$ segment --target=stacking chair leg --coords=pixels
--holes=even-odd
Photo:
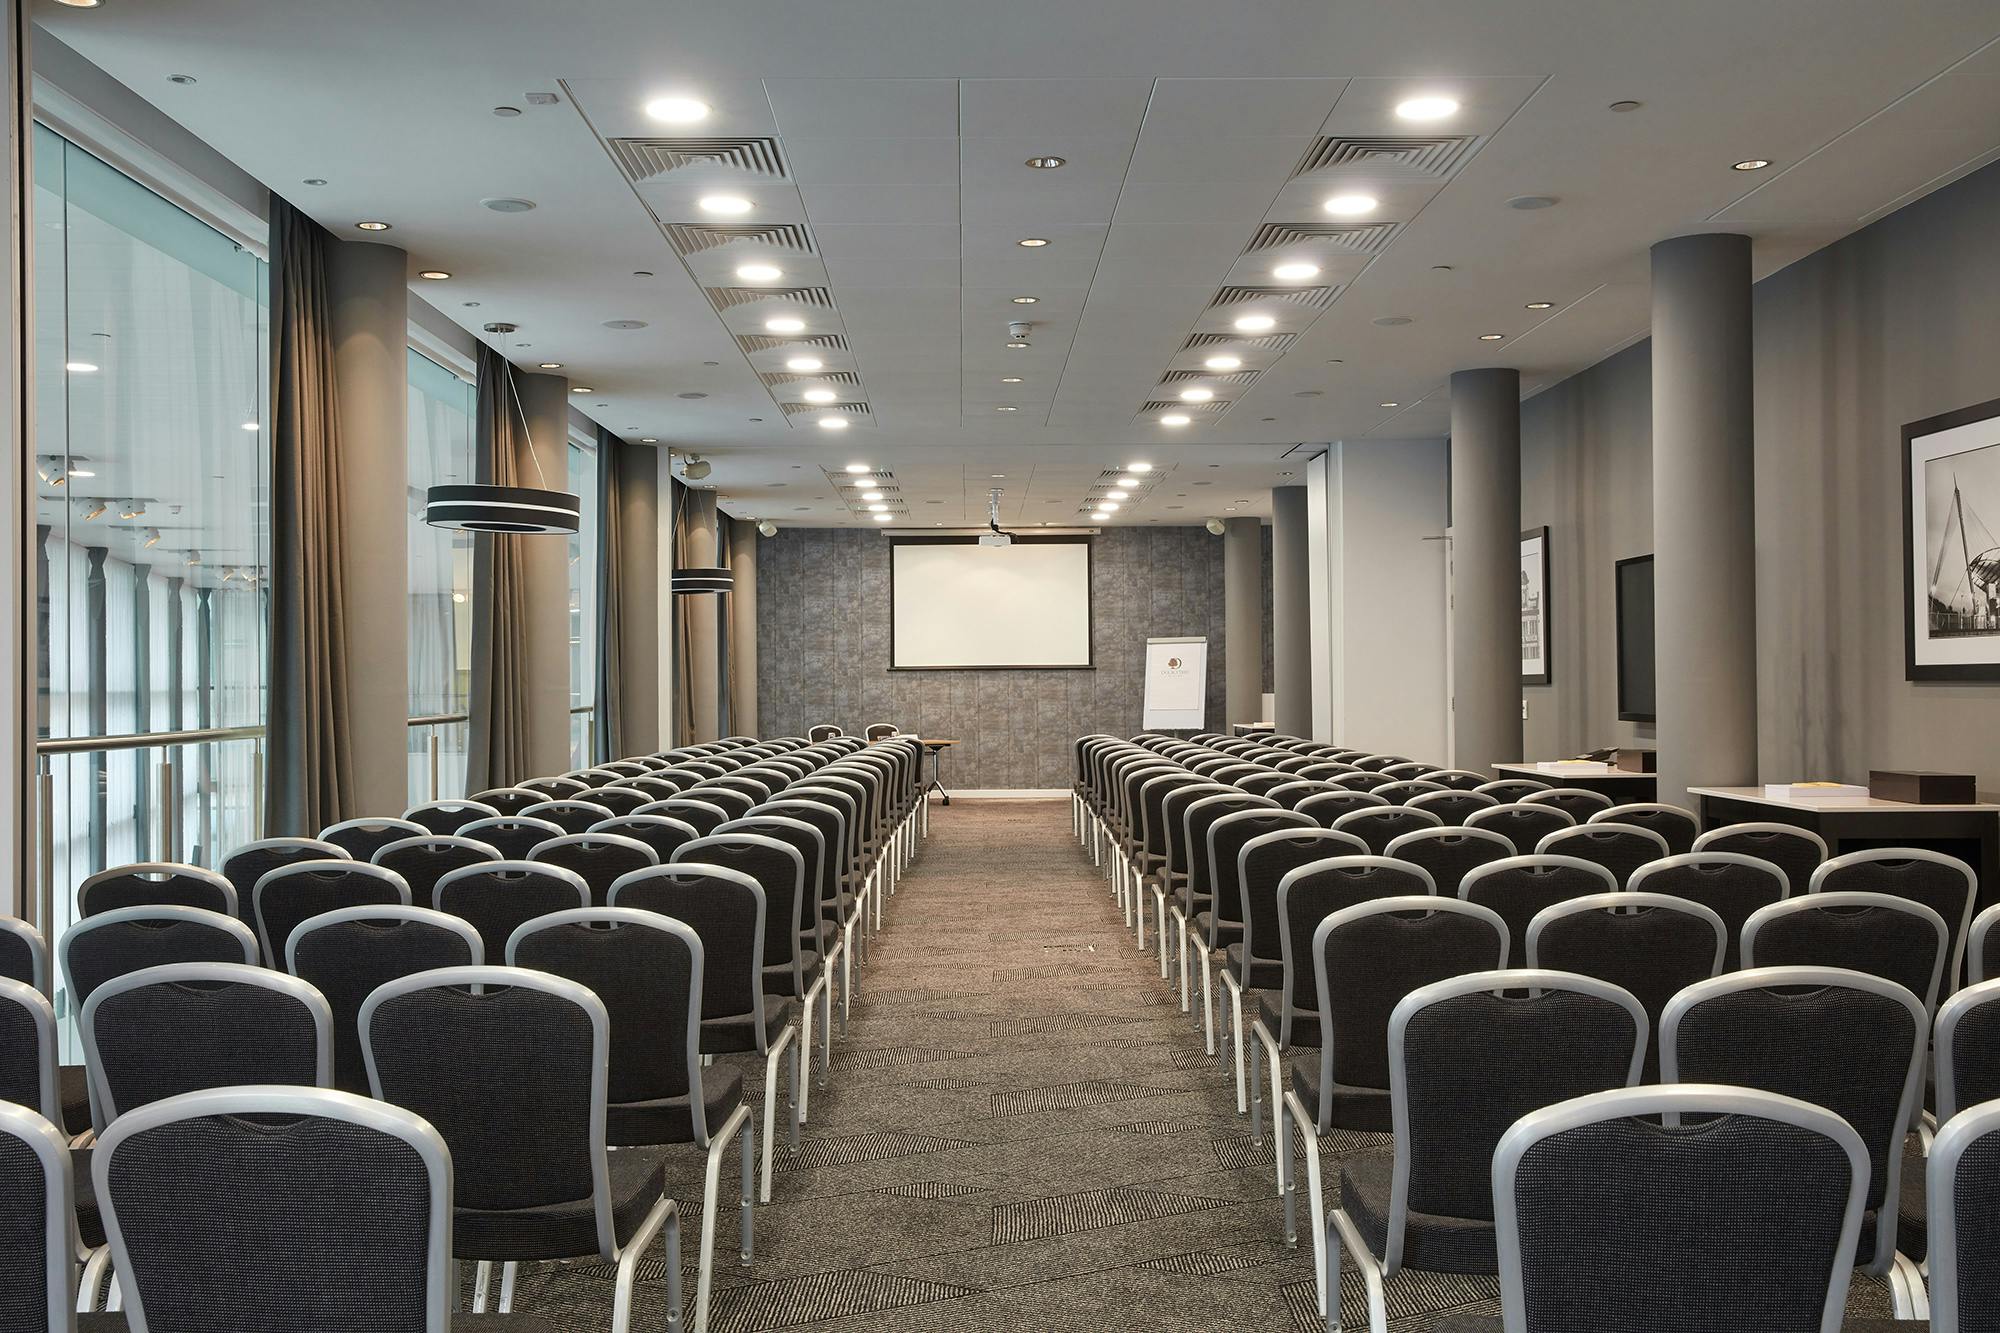
[[[790,1145],[796,1149],[799,1142],[800,1118],[801,1066],[798,1046],[799,1028],[795,1025],[786,1028],[767,1052],[764,1100],[764,1120],[762,1154],[762,1171],[759,1202],[770,1203],[772,1195],[773,1162],[780,1059],[790,1053],[790,1096],[786,1106],[790,1125]]]
[[[1930,1309],[1924,1276],[1915,1262],[1899,1251],[1893,1256],[1887,1275],[1892,1295],[1894,1317],[1898,1320],[1929,1321]]]
[[[1343,1252],[1351,1255],[1364,1280],[1371,1333],[1387,1333],[1385,1276],[1381,1265],[1367,1247],[1351,1220],[1338,1208],[1328,1216],[1321,1249],[1324,1259],[1318,1278],[1322,1315],[1327,1333],[1340,1333],[1339,1300],[1340,1268]]]
[[[1167,912],[1165,886],[1156,886],[1154,893],[1156,920],[1162,979],[1170,979],[1170,961],[1169,957],[1171,941],[1167,927]],[[1183,1002],[1183,1013],[1187,1009]]]
[[[78,1295],[77,1309],[78,1313],[88,1313],[95,1309],[99,1291],[111,1266],[111,1252],[108,1244],[91,1250],[83,1266]]]
[[[793,1089],[797,1118],[801,1124],[809,1122],[809,1100],[812,1082],[810,1074],[815,1052],[814,1040],[819,1002],[825,993],[826,973],[822,968],[821,978],[813,985],[808,987],[801,1001],[800,1035],[799,1042],[808,1075],[804,1080],[795,1080]]]
[[[670,1328],[679,1325],[681,1300],[679,1225],[678,1209],[672,1199],[661,1197],[631,1239],[620,1251],[616,1271],[612,1333],[630,1333],[633,1299],[638,1264],[654,1238],[664,1229],[667,1239],[666,1272]]]
[[[841,923],[842,939],[840,965],[842,974],[839,1028],[842,1037],[847,1036],[851,1002],[854,992],[854,974],[855,922],[851,914],[848,919]]]
[[[749,1105],[741,1104],[733,1111],[718,1132],[711,1136],[707,1151],[703,1213],[701,1223],[694,1327],[697,1333],[706,1333],[712,1293],[722,1157],[732,1137],[737,1138],[740,1158],[740,1263],[749,1265],[753,1251],[753,1185],[756,1135]],[[679,1311],[678,1299],[670,1303],[670,1311]],[[677,1253],[672,1257],[677,1265]]]
[[[1221,1038],[1221,1045],[1233,1051],[1234,1076],[1237,1114],[1246,1114],[1248,1109],[1245,1044],[1242,991],[1236,977],[1225,969],[1221,975],[1222,984],[1228,993],[1230,1008],[1230,1027],[1227,1035]]]
[[[486,1313],[491,1279],[491,1262],[482,1260],[476,1264],[472,1296],[472,1313],[479,1314]]]
[[[1323,1261],[1320,1251],[1325,1223],[1322,1189],[1323,1169],[1315,1121],[1295,1091],[1287,1089],[1277,1113],[1278,1131],[1284,1142],[1281,1157],[1285,1164],[1286,1243],[1289,1248],[1297,1248],[1296,1195],[1298,1186],[1292,1130],[1295,1126],[1305,1149],[1308,1198],[1315,1250],[1315,1271],[1323,1273]],[[1326,1293],[1323,1288],[1319,1293],[1323,1310]]]
[[[496,1312],[502,1314],[511,1314],[518,1273],[518,1261],[505,1261],[502,1266],[501,1288]]]

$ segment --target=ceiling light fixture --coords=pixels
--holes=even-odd
[[[785,363],[787,369],[796,372],[815,372],[823,369],[823,363],[820,359],[812,357],[795,357],[788,359]]]
[[[72,361],[65,364],[66,372],[77,374],[93,373],[99,371],[99,366],[92,363],[80,361]]]
[[[1385,401],[1378,404],[1380,408],[1396,408],[1400,406],[1400,403],[1396,401]]]
[[[861,475],[869,473],[872,469],[868,463],[849,463],[844,470],[850,475]]]
[[[700,209],[705,212],[720,215],[734,216],[748,213],[752,208],[751,201],[741,196],[733,195],[710,195],[701,197],[697,202]]]
[[[863,493],[862,499],[867,502],[881,501],[884,497],[883,491],[875,490],[870,490]]]
[[[1323,210],[1329,214],[1337,216],[1360,216],[1373,212],[1379,205],[1379,201],[1373,196],[1362,194],[1343,194],[1330,197],[1322,205]]]
[[[142,547],[149,549],[159,543],[162,539],[162,532],[156,528],[147,528]]]
[[[436,269],[420,271],[418,275],[420,279],[432,281],[440,281],[449,280],[453,275],[448,271]]]
[[[1184,427],[1190,424],[1191,419],[1187,414],[1173,413],[1159,417],[1159,423],[1164,426],[1173,427]]]
[[[1126,470],[1133,473],[1143,473],[1151,471],[1153,466],[1150,462],[1142,461],[1138,461],[1127,465]]]
[[[1106,492],[1107,498],[1118,501],[1122,501],[1129,498],[1129,492],[1121,489],[1114,489]]]
[[[1010,341],[1005,344],[1005,348],[1016,350],[1029,348],[1030,344],[1025,341]]]
[[[555,362],[545,362],[543,363],[538,363],[540,369],[547,370],[553,370],[563,368],[563,363]]]
[[[1117,502],[1108,500],[1101,502],[1098,506],[1101,511],[1108,512],[1116,512],[1121,507]]]
[[[1179,396],[1183,401],[1192,402],[1207,402],[1214,397],[1213,391],[1209,389],[1200,387],[1191,387],[1181,391]]]
[[[119,507],[119,518],[129,520],[144,516],[147,511],[147,506],[144,501],[130,500]]]
[[[1226,530],[1226,525],[1220,517],[1209,517],[1205,522],[1205,529],[1214,536],[1222,536]]]
[[[1007,376],[1001,378],[1001,383],[1012,384],[1018,384],[1024,382],[1023,377],[1015,376]]]
[[[582,386],[573,386],[570,391],[573,394],[589,394],[595,392],[594,387],[584,385]]]
[[[762,263],[748,263],[738,267],[735,271],[736,278],[744,281],[759,282],[771,282],[778,281],[784,276],[782,270],[773,265]]]
[[[1208,357],[1203,364],[1209,369],[1219,371],[1233,371],[1238,369],[1242,364],[1241,358],[1227,354]]]
[[[1025,162],[1026,166],[1036,169],[1055,169],[1065,165],[1067,159],[1060,156],[1045,155],[1028,158]]]
[[[1237,319],[1234,323],[1234,328],[1240,332],[1259,333],[1273,329],[1276,324],[1275,318],[1267,315],[1247,315]]]
[[[880,523],[885,523],[894,521],[894,515],[887,513],[873,515],[873,521]]]
[[[1771,161],[1767,159],[1746,159],[1732,164],[1732,169],[1739,172],[1748,172],[1760,170],[1771,166]]]
[[[1279,264],[1272,271],[1272,277],[1282,281],[1304,281],[1319,276],[1320,270],[1318,266],[1308,262],[1299,261]]]
[[[644,109],[648,116],[663,123],[682,125],[696,123],[706,119],[711,113],[710,105],[700,100],[686,95],[668,95],[652,99],[645,104]]]
[[[58,0],[58,2],[69,7],[82,8],[91,8],[98,7],[103,0]]]
[[[650,445],[657,445],[659,442],[657,437],[642,437],[639,443]]]
[[[1531,310],[1547,310],[1553,308],[1554,303],[1547,301],[1534,301],[1526,304],[1525,308]]]
[[[758,522],[757,529],[761,535],[767,538],[775,536],[779,530],[777,524],[769,519]]]
[[[391,224],[383,221],[373,220],[366,220],[355,223],[357,229],[372,232],[385,232],[392,229]]]
[[[786,334],[802,332],[805,328],[805,323],[802,319],[786,316],[769,318],[765,322],[765,327],[768,332]]]
[[[888,511],[888,506],[885,504],[878,503],[868,505],[869,512],[874,513],[884,513]]]
[[[1049,242],[1046,238],[1030,237],[1016,241],[1018,246],[1026,248],[1039,248],[1047,246]]]
[[[1007,405],[998,405],[994,410],[1005,412],[1014,412],[1019,410],[1017,406]]]
[[[838,396],[835,391],[825,388],[813,388],[805,391],[802,395],[804,401],[816,404],[825,404],[837,401]]]
[[[848,429],[851,423],[847,419],[836,416],[828,416],[817,419],[817,426],[823,430],[842,431]]]
[[[1485,333],[1478,336],[1479,340],[1484,341],[1496,341],[1503,340],[1506,335],[1498,333]]]
[[[1034,304],[1038,302],[1038,298],[1033,296],[1018,296],[1011,298],[1013,304],[1019,304],[1023,305]]]
[[[1460,103],[1453,98],[1439,95],[1425,95],[1408,98],[1395,106],[1396,115],[1401,119],[1417,122],[1431,122],[1449,118],[1460,109]]]
[[[247,420],[241,424],[241,429],[247,432],[255,432],[260,430],[261,426],[259,422],[255,420]]]

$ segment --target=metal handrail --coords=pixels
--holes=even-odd
[[[407,717],[406,725],[410,727],[444,725],[469,721],[469,713],[444,713],[420,716]]]
[[[51,755],[126,751],[180,745],[263,738],[266,730],[261,726],[239,726],[173,731],[38,739],[35,747],[38,755]]]

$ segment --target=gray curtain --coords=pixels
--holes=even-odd
[[[692,743],[694,732],[692,598],[673,594],[670,588],[667,593],[673,618],[674,659],[672,664],[674,712],[670,740],[673,747]],[[672,569],[685,568],[689,563],[690,527],[689,518],[690,490],[677,479],[669,479],[671,512],[674,516]]]
[[[530,753],[528,689],[525,637],[527,628],[526,565],[520,542],[533,539],[516,534],[479,534],[475,536],[467,794],[541,775],[527,771]],[[491,347],[481,343],[478,351],[474,450],[477,482],[503,486],[519,485],[519,461],[528,444],[516,400],[515,367]]]
[[[274,194],[270,206],[271,447],[271,588],[269,604],[269,703],[266,744],[266,835],[304,835],[361,812],[356,807],[351,736],[348,726],[347,646],[343,616],[342,540],[345,529],[339,474],[340,440],[330,308],[325,271],[329,237],[321,227]]]
[[[597,598],[595,703],[597,722],[592,762],[601,763],[630,754],[623,732],[620,668],[624,635],[620,609],[623,556],[622,477],[627,446],[601,425],[597,429],[599,537],[596,550]]]

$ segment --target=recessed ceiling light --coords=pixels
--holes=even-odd
[[[1018,407],[1010,405],[1000,405],[995,408],[996,411],[1007,412],[1014,412],[1019,410]]]
[[[642,437],[640,443],[652,445],[658,443],[657,437]]]
[[[821,429],[837,431],[844,430],[850,426],[850,422],[845,418],[834,416],[818,418],[817,424]]]
[[[1121,488],[1129,488],[1136,487],[1139,483],[1137,478],[1132,476],[1121,476],[1114,479],[1114,486]]]
[[[1013,304],[1020,304],[1024,305],[1037,303],[1039,298],[1032,296],[1017,296],[1011,299]]]
[[[1114,489],[1106,493],[1108,498],[1113,500],[1122,501],[1129,498],[1129,492],[1119,489]]]
[[[884,498],[882,492],[878,490],[870,490],[863,493],[862,500],[869,502],[879,501]]]
[[[79,374],[93,373],[99,371],[99,365],[82,361],[72,361],[65,364],[65,370],[70,373]]]
[[[1181,391],[1179,396],[1183,401],[1192,402],[1205,402],[1211,400],[1214,396],[1213,391],[1203,387],[1191,387]]]
[[[1173,413],[1159,417],[1160,425],[1171,427],[1183,427],[1190,424],[1191,419],[1187,414]]]
[[[720,215],[742,215],[752,210],[752,202],[742,196],[732,195],[710,195],[701,197],[698,201],[698,207],[705,212]]]
[[[1536,301],[1527,303],[1525,308],[1531,310],[1544,310],[1551,309],[1554,303],[1546,301]]]
[[[1027,248],[1039,248],[1048,246],[1049,242],[1046,238],[1030,237],[1018,240],[1016,245]]]
[[[306,178],[302,180],[302,184],[311,187],[319,187],[324,186],[329,182],[324,178]]]
[[[1276,323],[1275,318],[1267,315],[1246,315],[1235,320],[1233,328],[1242,332],[1260,333],[1273,329]]]
[[[553,370],[563,368],[563,363],[555,362],[547,362],[543,363],[538,363],[540,369],[547,370]]]
[[[875,503],[868,506],[869,511],[873,513],[883,513],[888,511],[888,506],[883,503]]]
[[[1060,156],[1045,155],[1028,158],[1024,165],[1036,169],[1056,169],[1066,164],[1066,158]]]
[[[418,277],[425,280],[436,281],[442,281],[450,279],[453,275],[448,271],[436,269],[419,271]]]
[[[355,226],[359,229],[372,232],[383,232],[391,229],[391,224],[383,221],[367,220],[356,222]]]
[[[179,85],[187,86],[196,84],[198,81],[195,76],[184,74],[174,74],[168,76],[169,81]]]
[[[1231,355],[1219,355],[1206,358],[1204,365],[1211,370],[1224,371],[1234,371],[1242,365],[1241,358]]]
[[[1319,275],[1320,271],[1318,266],[1308,262],[1299,261],[1279,264],[1272,271],[1272,277],[1284,281],[1299,281],[1308,280]]]
[[[1010,341],[1004,345],[1009,349],[1025,349],[1031,345],[1024,341]]]
[[[1741,172],[1746,172],[1760,170],[1770,166],[1772,161],[1765,159],[1748,159],[1732,164],[1732,169]]]
[[[595,392],[593,386],[573,386],[570,391],[573,394],[589,394]]]
[[[247,432],[255,432],[260,430],[261,426],[259,422],[255,420],[247,420],[241,424],[241,429]]]
[[[1478,335],[1479,340],[1484,341],[1496,341],[1504,339],[1505,335],[1498,333],[1487,333]]]
[[[1555,207],[1559,201],[1556,197],[1548,196],[1527,195],[1511,198],[1506,201],[1506,206],[1512,209],[1524,211],[1535,211]]]
[[[770,282],[780,280],[783,276],[782,270],[773,265],[762,263],[748,263],[738,267],[735,271],[736,278],[744,281],[759,282]]]
[[[652,99],[646,103],[644,109],[647,115],[655,120],[670,124],[693,124],[705,119],[711,114],[711,108],[707,103],[686,95],[669,95]]]
[[[1152,470],[1151,462],[1139,461],[1127,465],[1127,471],[1135,473],[1144,473]]]
[[[1330,197],[1322,205],[1324,211],[1335,216],[1359,216],[1373,212],[1379,205],[1379,201],[1373,196],[1362,194],[1343,194]]]
[[[101,4],[101,0],[58,0],[58,2],[70,7],[83,8],[92,8],[97,7]]]
[[[845,466],[845,472],[851,475],[861,475],[872,471],[870,465],[863,463],[851,463]]]
[[[1110,512],[1115,512],[1121,507],[1117,502],[1107,500],[1100,503],[1098,507],[1101,511]]]
[[[1023,377],[1015,376],[1010,376],[1001,378],[1001,383],[1016,384],[1024,382]]]
[[[1382,408],[1396,408],[1400,406],[1400,403],[1395,401],[1385,401],[1378,404]]]
[[[1447,119],[1460,109],[1459,101],[1449,97],[1436,95],[1425,95],[1408,98],[1396,105],[1395,112],[1399,118],[1410,121],[1425,122]]]
[[[801,318],[781,316],[767,319],[765,323],[766,330],[773,333],[795,333],[803,331],[805,327],[805,323]]]
[[[823,363],[820,359],[812,357],[795,357],[788,359],[785,363],[787,369],[796,372],[815,372],[823,369]]]

